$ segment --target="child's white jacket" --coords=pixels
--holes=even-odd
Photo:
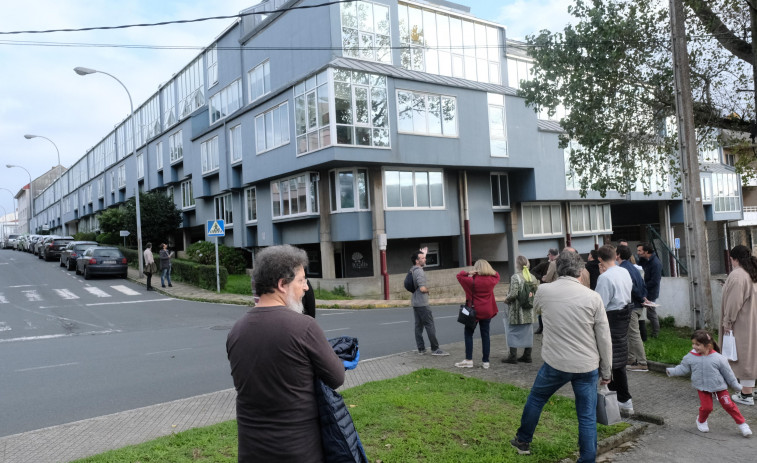
[[[709,355],[701,355],[692,350],[683,359],[680,365],[673,368],[668,368],[667,371],[670,376],[683,376],[691,374],[692,386],[697,390],[709,392],[715,392],[726,390],[729,384],[735,391],[740,391],[741,387],[726,358],[713,350]]]

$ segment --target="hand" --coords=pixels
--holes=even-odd
[[[427,254],[428,250],[428,247],[424,247],[419,250],[419,251],[423,253],[424,255]]]
[[[603,386],[606,385],[610,383],[611,379],[606,379],[602,378],[601,380],[600,378],[599,384]]]

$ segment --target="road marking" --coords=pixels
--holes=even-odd
[[[80,364],[77,362],[73,362],[69,363],[66,363],[62,364],[52,365],[22,369],[15,370],[15,372],[23,372],[39,370],[53,368],[68,366],[76,365]]]
[[[140,295],[141,293],[130,288],[124,285],[116,285],[110,287],[124,294],[129,295]]]
[[[15,288],[30,287],[34,287],[39,285],[16,285],[14,286],[8,286],[8,288]]]
[[[83,288],[90,293],[98,297],[103,298],[108,298],[112,296],[101,289],[96,287],[86,286]]]
[[[336,315],[349,314],[352,312],[345,312],[327,313],[322,312],[324,311],[319,310],[319,316],[327,316]]]
[[[80,297],[67,289],[53,289],[61,298],[66,299],[77,299]]]
[[[352,328],[346,327],[344,328],[340,328],[328,330],[324,330],[324,332],[341,331],[343,331],[351,329]]]
[[[49,339],[53,339],[83,335],[90,335],[105,334],[118,333],[122,330],[106,330],[104,331],[94,331],[78,333],[48,335],[34,336],[24,337],[5,339],[0,339],[0,344],[3,343],[24,341],[45,340]]]
[[[6,324],[8,323],[4,322],[0,322],[0,332],[5,331],[11,331],[11,327]]]
[[[38,294],[36,290],[29,290],[25,291],[22,291],[30,302],[34,302],[41,301],[42,297]]]
[[[174,301],[174,299],[168,298],[162,299],[143,300],[133,301],[127,301],[113,302],[93,303],[85,304],[85,306],[94,306],[107,305],[130,304],[134,304],[148,302]]]
[[[454,315],[450,316],[444,316],[438,317],[440,316],[433,317],[436,319],[440,319],[453,318],[457,318],[457,315]]]
[[[409,321],[398,321],[394,322],[388,322],[382,323],[379,325],[390,325],[394,324],[409,323]]]
[[[0,293],[0,304],[4,304],[9,302],[8,301],[5,297],[3,293]]]
[[[178,349],[163,351],[154,352],[143,354],[147,356],[152,355],[156,355],[168,353],[183,351],[187,350],[191,350],[193,348],[182,348]]]

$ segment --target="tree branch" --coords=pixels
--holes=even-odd
[[[755,62],[751,44],[744,40],[738,38],[722,21],[717,14],[712,11],[705,1],[701,0],[682,0],[695,14],[700,20],[708,32],[727,50],[735,56],[751,65]]]

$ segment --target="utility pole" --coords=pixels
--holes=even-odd
[[[690,68],[685,31],[685,17],[681,0],[670,0],[672,50],[675,79],[675,93],[679,148],[682,179],[686,249],[692,321],[692,325],[699,329],[708,329],[714,326],[712,318],[713,314],[709,264],[704,223],[704,212],[701,199],[701,192],[697,146],[693,114],[693,104],[690,77]]]

